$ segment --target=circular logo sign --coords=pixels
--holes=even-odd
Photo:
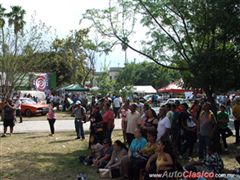
[[[45,76],[38,76],[36,79],[36,90],[40,91],[44,91],[45,90],[47,85],[46,78]]]

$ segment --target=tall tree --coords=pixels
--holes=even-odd
[[[1,96],[2,100],[9,98],[14,90],[19,88],[29,72],[34,72],[36,67],[39,62],[34,57],[35,53],[46,50],[48,41],[46,39],[51,38],[47,35],[50,34],[50,28],[46,27],[44,23],[36,23],[33,16],[29,26],[25,30],[24,25],[25,23],[24,18],[25,10],[18,6],[11,7],[11,12],[5,13],[4,9],[1,5],[1,22],[3,22],[1,27],[2,31],[1,38],[0,60],[1,90]],[[8,21],[10,24],[3,23]]]
[[[87,10],[85,14],[83,15],[83,19],[87,19],[93,22],[94,26],[91,26],[91,28],[95,27],[98,32],[104,37],[109,45],[108,46],[110,49],[117,45],[120,46],[125,55],[125,63],[129,62],[128,61],[127,53],[128,49],[128,47],[125,42],[124,44],[122,41],[110,39],[114,37],[115,37],[114,32],[110,30],[112,29],[110,28],[114,28],[115,31],[117,31],[119,35],[124,41],[128,43],[132,40],[134,40],[130,37],[132,36],[134,32],[134,28],[137,20],[136,17],[136,11],[138,7],[136,7],[132,6],[132,2],[131,1],[122,0],[118,0],[114,1],[109,1],[109,9],[100,10],[98,9],[91,9]],[[106,27],[105,24],[110,23],[109,19],[111,19],[111,27]],[[128,7],[130,7],[135,7],[132,9]],[[111,17],[109,17],[109,14],[111,14]]]
[[[147,29],[146,37],[141,39],[142,45],[140,49],[127,41],[121,37],[121,33],[115,28],[114,24],[118,22],[112,17],[116,10],[110,6],[107,10],[100,11],[93,17],[94,21],[101,24],[101,29],[112,33],[114,37],[134,51],[148,58],[163,67],[167,68],[180,70],[190,86],[203,88],[212,104],[215,104],[212,94],[216,92],[225,92],[233,89],[240,88],[239,80],[240,74],[235,73],[240,71],[240,56],[239,43],[240,37],[239,33],[240,21],[240,4],[239,0],[201,0],[197,1],[187,0],[164,0],[158,1],[136,0],[125,0],[132,4],[128,8],[134,10],[134,13],[137,13],[141,20],[141,25]],[[104,11],[104,21],[99,20],[102,16]],[[118,0],[109,0],[116,2]],[[96,28],[100,27],[98,23]],[[108,24],[105,23],[108,19]]]
[[[11,6],[11,12],[7,13],[6,15],[8,18],[9,26],[13,26],[14,30],[15,40],[15,50],[14,54],[16,57],[17,53],[17,49],[18,50],[17,46],[18,40],[18,35],[19,33],[23,33],[23,29],[25,24],[24,17],[24,16],[26,13],[26,11],[20,6]]]
[[[1,46],[3,55],[5,54],[4,51],[5,40],[4,37],[4,30],[5,20],[6,14],[6,10],[0,3],[0,22],[1,36],[2,48]]]
[[[97,45],[91,40],[90,39],[88,35],[89,31],[89,29],[81,29],[77,31],[72,31],[68,37],[64,39],[61,40],[57,39],[53,42],[53,46],[57,53],[59,58],[62,58],[62,61],[66,61],[71,68],[70,75],[70,82],[72,83],[76,83],[80,84],[84,86],[86,82],[88,79],[90,72],[94,70],[95,57],[95,53],[97,50]]]
[[[96,80],[97,82],[97,87],[99,88],[98,92],[103,96],[110,95],[114,93],[115,91],[114,87],[115,85],[115,81],[114,81],[110,79],[108,70],[105,69],[100,75],[101,76],[98,76]]]
[[[60,87],[66,84],[73,83],[78,83],[85,87],[86,81],[90,80],[90,76],[95,72],[96,53],[103,51],[108,45],[102,43],[94,40],[91,40],[88,35],[89,31],[88,29],[82,29],[70,32],[70,34],[65,38],[61,39],[57,38],[52,41],[51,51],[47,52],[43,52],[38,54],[36,54],[36,58],[42,62],[37,66],[39,70],[45,72],[55,72],[57,76],[57,86]]]

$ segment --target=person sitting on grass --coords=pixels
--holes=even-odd
[[[127,156],[127,149],[125,145],[119,140],[116,140],[113,145],[113,152],[110,160],[107,165],[106,165],[104,169],[108,169],[110,173],[109,174],[110,178],[119,177],[120,177],[121,172],[120,170],[121,164],[121,160],[126,154]]]
[[[93,166],[97,167],[98,168],[104,168],[108,163],[111,158],[113,150],[112,143],[111,139],[104,139],[103,143],[103,147],[100,152],[100,154],[93,162]]]
[[[131,176],[130,172],[129,171],[130,164],[132,159],[133,159],[137,158],[138,154],[139,151],[143,150],[143,149],[147,143],[147,141],[142,135],[142,133],[140,129],[138,128],[136,128],[134,134],[135,139],[132,142],[129,149],[128,154],[129,155],[124,156],[121,161],[121,165],[123,176],[126,177]]]
[[[171,147],[168,140],[161,138],[161,139],[157,141],[157,146],[156,153],[151,156],[148,161],[145,168],[146,171],[144,180],[145,179],[151,179],[149,176],[149,174],[163,173],[167,171],[169,171],[169,172],[174,170],[175,162],[175,158],[171,150]]]
[[[223,162],[221,158],[217,152],[216,147],[212,144],[211,143],[207,150],[208,156],[207,156],[201,161],[194,162],[194,161],[186,165],[185,165],[184,169],[188,171],[199,172],[207,172],[222,173],[224,166]]]
[[[143,149],[138,151],[138,156],[137,154],[136,158],[132,158],[130,162],[129,169],[129,179],[134,179],[139,180],[141,171],[142,170],[144,169],[150,156],[154,154],[157,148],[156,139],[157,135],[157,131],[153,129],[154,130],[148,131],[147,135],[147,139],[148,141],[144,148]]]
[[[103,145],[99,143],[99,141],[97,137],[97,136],[92,135],[90,138],[90,155],[86,156],[80,156],[79,158],[81,163],[83,163],[85,165],[92,165],[94,160],[99,157],[101,156],[101,150],[103,149]]]

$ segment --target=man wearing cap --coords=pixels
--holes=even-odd
[[[75,139],[79,139],[82,138],[83,141],[85,139],[83,126],[83,122],[85,122],[86,118],[86,112],[85,108],[81,106],[81,102],[79,100],[77,101],[76,102],[76,106],[74,110],[73,109],[73,114],[75,117],[75,129],[77,134],[77,138]]]

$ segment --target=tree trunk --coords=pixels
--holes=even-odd
[[[211,109],[216,117],[217,113],[218,110],[217,105],[215,100],[215,96],[214,98],[213,95],[212,89],[211,91],[209,88],[205,88],[203,89],[205,92],[208,100],[211,104]]]
[[[5,55],[5,49],[4,45],[5,47],[5,42],[4,29],[3,28],[1,29],[2,35],[2,48],[3,58]]]
[[[3,27],[1,30],[2,34],[2,50],[3,56],[2,60],[1,75],[1,88],[2,102],[4,101],[4,95],[3,97],[4,91],[4,84],[5,84],[4,80],[5,66],[5,61],[4,63],[5,59],[4,60],[5,52],[5,46],[4,48],[5,42],[4,31]]]
[[[17,50],[18,46],[17,48],[18,40],[18,34],[16,32],[15,37],[15,42],[14,46],[15,50],[14,52],[14,56],[18,55],[17,54],[18,48]]]

